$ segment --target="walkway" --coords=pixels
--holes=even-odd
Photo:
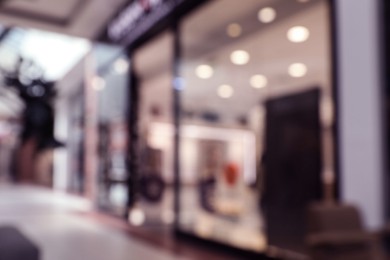
[[[92,218],[85,217],[83,213],[88,214],[91,212],[91,207],[87,201],[79,198],[58,193],[54,193],[48,190],[35,188],[26,186],[0,186],[0,226],[5,225],[12,225],[18,228],[41,248],[43,255],[42,260],[82,260],[91,259],[96,260],[153,259],[169,260],[182,259],[189,259],[178,256],[166,251],[162,251],[126,234],[120,230],[109,226],[103,225]]]

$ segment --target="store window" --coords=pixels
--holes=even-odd
[[[133,179],[135,203],[129,216],[130,223],[134,225],[139,225],[159,227],[166,227],[173,223],[174,219],[173,206],[173,119],[172,103],[173,101],[172,79],[173,35],[169,32],[163,32],[138,49],[134,54],[134,66],[135,82],[138,95],[138,102],[136,114],[137,122],[136,128],[137,132],[137,145],[136,149],[137,165],[137,178]]]
[[[85,109],[84,108],[85,104],[84,99],[84,92],[82,88],[79,92],[71,98],[69,102],[72,109],[68,110],[69,116],[69,132],[73,134],[69,135],[69,136],[67,145],[70,151],[69,156],[70,171],[69,172],[69,191],[73,193],[79,194],[83,194],[84,190],[84,136],[85,138],[84,129],[85,116],[84,113]]]
[[[94,58],[97,65],[97,70],[92,82],[92,87],[96,93],[97,111],[97,130],[98,136],[97,143],[98,163],[97,167],[98,193],[97,191],[98,204],[101,209],[118,216],[125,216],[127,213],[128,195],[128,182],[129,174],[127,166],[128,142],[128,126],[127,128],[128,116],[129,97],[128,90],[128,78],[129,62],[125,54],[122,53],[120,48],[114,46],[102,45],[96,45],[94,51]]]
[[[246,0],[244,5],[241,1],[222,0],[209,2],[185,18],[180,29],[183,54],[181,72],[184,84],[181,92],[180,159],[179,229],[184,232],[250,251],[262,252],[270,245],[303,252],[305,222],[304,213],[309,203],[321,200],[324,195],[324,184],[332,183],[334,179],[331,142],[332,104],[332,93],[330,69],[329,3],[324,0],[298,1],[273,1]]]

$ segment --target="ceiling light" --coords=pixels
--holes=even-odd
[[[288,30],[287,36],[290,41],[293,42],[297,43],[306,41],[309,37],[310,33],[308,29],[306,27],[300,26],[294,26]]]
[[[263,88],[267,86],[268,82],[267,78],[263,75],[255,75],[250,78],[250,83],[252,87],[258,89]]]
[[[276,16],[276,10],[270,7],[264,7],[266,8],[262,8],[258,13],[258,17],[259,21],[265,23],[269,23],[275,20]]]
[[[293,77],[297,78],[305,76],[307,74],[307,70],[308,70],[306,65],[302,63],[294,63],[289,66],[288,72],[291,77]]]
[[[226,30],[226,31],[228,35],[229,36],[233,38],[235,38],[241,35],[242,31],[242,27],[239,24],[235,23],[231,23],[233,24],[229,24]]]
[[[129,65],[128,61],[122,58],[121,58],[117,60],[116,60],[114,64],[114,69],[116,73],[120,74],[124,74],[128,71]]]
[[[218,91],[218,95],[222,98],[223,98],[227,99],[232,97],[234,93],[234,90],[232,86],[224,84],[224,85],[219,86]]]
[[[233,63],[237,65],[244,65],[248,63],[250,59],[250,56],[248,52],[241,50],[237,50],[233,52],[232,51],[230,58]]]
[[[94,90],[99,91],[103,90],[104,89],[106,85],[106,81],[102,78],[97,76],[92,79],[92,86]]]
[[[309,2],[309,0],[296,0],[299,2],[304,3]]]
[[[200,65],[196,68],[196,72],[195,70],[197,76],[202,79],[206,79],[211,78],[214,72],[212,67],[208,65]]]

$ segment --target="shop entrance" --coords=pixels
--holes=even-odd
[[[267,221],[267,236],[270,244],[285,248],[300,250],[304,242],[307,205],[311,202],[320,200],[322,187],[321,180],[321,139],[319,109],[319,100],[320,92],[316,89],[270,100],[266,104],[266,142],[263,160],[265,171],[264,182],[264,189],[262,204]]]

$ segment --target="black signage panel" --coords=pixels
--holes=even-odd
[[[107,28],[106,37],[110,42],[123,45],[130,45],[143,35],[147,33],[154,26],[162,20],[170,15],[179,5],[186,0],[134,0],[126,7],[109,23]]]

